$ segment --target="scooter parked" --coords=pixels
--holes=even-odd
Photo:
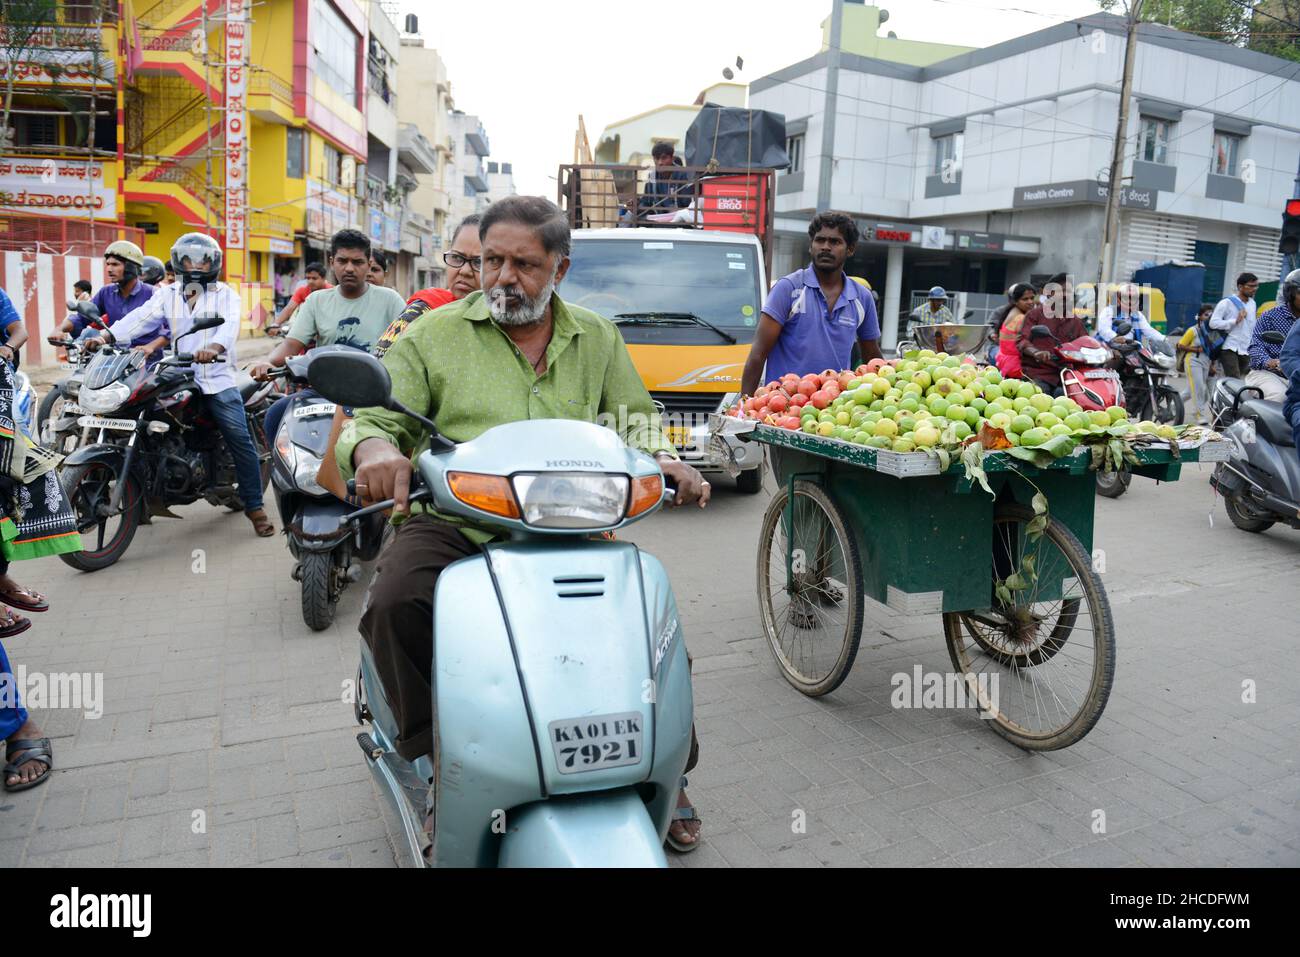
[[[438,578],[431,631],[434,699],[432,760],[405,761],[395,751],[396,725],[368,647],[362,643],[356,716],[370,728],[356,737],[415,864],[444,867],[667,866],[662,849],[690,748],[693,707],[685,647],[671,583],[661,563],[629,542],[603,540],[598,535],[651,515],[670,494],[655,460],[625,446],[610,429],[573,420],[529,420],[500,425],[459,446],[439,434],[434,423],[395,402],[387,370],[375,357],[343,350],[316,356],[309,369],[312,387],[335,402],[353,406],[382,406],[416,418],[429,430],[431,447],[418,457],[410,496],[444,513],[501,528],[509,537],[449,566]],[[342,521],[351,523],[392,506],[391,500],[359,510]],[[431,843],[422,825],[430,813],[434,823]]]
[[[1031,331],[1034,338],[1051,338],[1055,344],[1053,349],[1061,366],[1060,379],[1064,395],[1088,411],[1103,411],[1112,406],[1125,407],[1125,396],[1119,373],[1112,368],[1114,354],[1098,340],[1090,336],[1079,337],[1063,344],[1044,325],[1036,325]],[[1125,468],[1114,471],[1097,471],[1096,476],[1097,493],[1105,497],[1117,498],[1124,494],[1131,482],[1131,475]],[[1121,322],[1116,328],[1123,331],[1128,324]]]
[[[353,526],[339,523],[359,507],[359,501],[345,502],[320,485],[316,478],[326,453],[336,404],[300,391],[291,395],[277,435],[268,437],[272,448],[272,483],[291,553],[297,562],[291,576],[300,583],[303,620],[314,631],[322,631],[332,623],[338,602],[346,585],[359,580],[362,574],[361,562],[374,560],[380,550],[386,521],[382,514],[371,514]],[[324,350],[316,350],[288,359],[284,368],[271,371],[269,378],[281,378],[298,387],[308,384],[310,362]]]
[[[1264,400],[1262,391],[1237,379],[1224,379],[1216,388],[1211,408],[1218,428],[1221,420],[1231,422],[1222,433],[1231,444],[1229,458],[1216,466],[1210,483],[1224,498],[1225,509],[1233,525],[1245,531],[1259,533],[1280,522],[1300,530],[1300,463],[1291,426],[1283,414],[1281,403]],[[1279,331],[1261,332],[1262,340],[1279,346],[1286,338]],[[1230,395],[1231,405],[1225,405]]]

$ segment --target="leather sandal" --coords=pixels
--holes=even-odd
[[[37,592],[22,586],[18,586],[11,591],[7,592],[0,591],[0,602],[23,611],[38,613],[48,611],[49,607],[46,597]]]
[[[12,740],[7,743],[5,755],[6,763],[3,770],[5,791],[14,792],[25,790],[36,786],[45,781],[53,769],[53,760],[49,737],[40,739]],[[20,774],[19,768],[30,761],[37,761],[45,765],[45,770],[34,779],[26,782],[20,781],[12,785],[8,783],[11,776]]]
[[[254,527],[256,534],[260,537],[269,537],[274,534],[275,530],[274,526],[270,521],[264,509],[256,509],[245,513]]]
[[[23,616],[14,614],[10,609],[0,606],[4,610],[0,610],[0,638],[6,638],[15,636],[24,632],[31,628],[32,624],[31,620]]]
[[[689,843],[682,842],[673,836],[670,823],[670,828],[665,839],[666,843],[675,851],[682,854],[689,853],[697,849],[701,842],[702,832],[696,834],[694,840]],[[675,808],[672,817],[672,823],[681,823],[685,824],[691,822],[701,823],[695,808],[689,805],[688,806]],[[683,775],[680,786],[681,790],[685,790],[688,783],[687,778]]]

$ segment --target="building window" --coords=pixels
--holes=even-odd
[[[1138,157],[1147,162],[1168,164],[1168,149],[1173,123],[1169,121],[1152,117],[1142,117]]]
[[[289,178],[299,179],[304,177],[304,167],[305,135],[303,129],[291,128],[286,128],[286,175]]]
[[[475,198],[478,194],[478,192],[467,177],[463,182],[463,191],[465,196],[469,198]]]
[[[14,114],[15,134],[15,146],[59,146],[59,117],[51,115],[30,115]]]
[[[787,153],[790,159],[789,174],[802,172],[803,166],[805,134],[799,134],[787,137]]]
[[[356,77],[359,54],[359,37],[328,0],[315,0],[314,9],[313,38],[315,57],[315,71],[331,89],[355,105],[357,101]]]
[[[959,132],[932,138],[932,175],[940,175],[960,169],[961,162],[964,134]]]
[[[1237,135],[1216,130],[1213,141],[1211,171],[1217,175],[1233,177],[1238,174],[1238,158],[1242,137]]]
[[[342,181],[342,157],[340,152],[329,143],[323,144],[324,167],[323,179],[330,184],[339,185]]]

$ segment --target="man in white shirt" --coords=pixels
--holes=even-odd
[[[1250,371],[1250,358],[1249,351],[1256,322],[1256,304],[1253,298],[1259,284],[1258,276],[1244,271],[1236,280],[1237,294],[1225,298],[1217,304],[1209,322],[1211,328],[1229,333],[1219,354],[1219,358],[1228,377],[1245,378]]]
[[[1140,342],[1144,339],[1163,340],[1164,336],[1155,329],[1139,308],[1140,300],[1140,291],[1137,285],[1130,283],[1119,286],[1115,293],[1115,302],[1106,306],[1098,316],[1097,338],[1106,343],[1116,340],[1131,340]],[[1124,335],[1117,335],[1113,327],[1121,321],[1130,322],[1131,330]]]
[[[223,318],[225,323],[187,337],[183,349],[195,356],[194,375],[234,460],[240,497],[258,536],[267,537],[275,532],[263,508],[262,485],[258,456],[248,430],[244,404],[235,379],[236,345],[241,323],[241,308],[238,293],[218,279],[223,255],[215,239],[199,233],[189,233],[178,239],[170,254],[181,281],[160,289],[148,303],[129,313],[87,345],[93,350],[105,341],[126,343],[148,332],[156,337],[137,349],[149,354],[189,333],[199,318],[215,315]]]

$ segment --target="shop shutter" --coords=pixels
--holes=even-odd
[[[1280,239],[1280,231],[1266,228],[1248,228],[1243,230],[1243,239],[1239,246],[1240,251],[1238,272],[1250,272],[1255,274],[1264,282],[1269,282],[1279,277],[1281,264],[1278,246]]]
[[[1119,275],[1130,276],[1145,263],[1160,264],[1171,261],[1192,261],[1197,228],[1193,221],[1150,213],[1130,212],[1123,217],[1123,247]]]

